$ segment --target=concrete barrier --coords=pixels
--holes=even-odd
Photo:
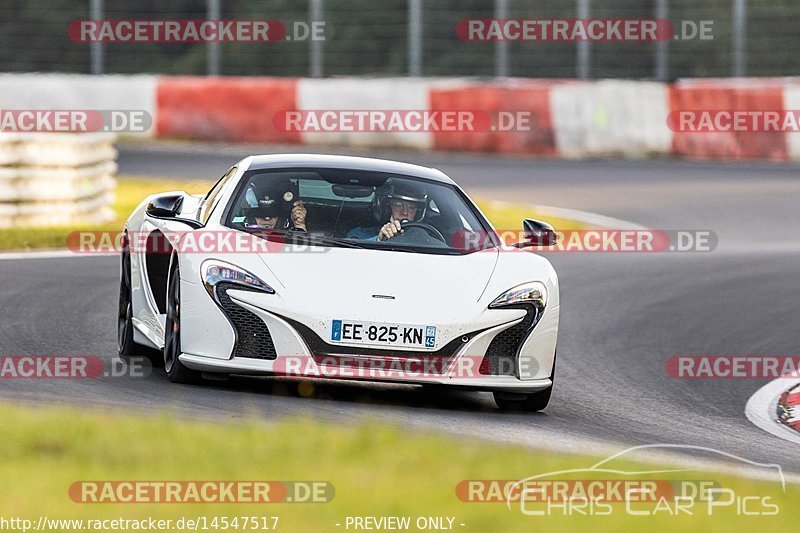
[[[296,109],[296,80],[279,78],[166,77],[161,79],[157,89],[157,136],[226,141],[269,143],[300,143],[300,133],[282,132],[273,125],[273,118],[277,113]]]
[[[512,80],[504,82],[471,83],[454,86],[435,85],[430,91],[430,107],[435,111],[467,110],[488,113],[492,121],[490,128],[472,132],[445,131],[433,133],[433,148],[438,150],[513,153],[553,156],[557,154],[551,113],[550,96],[553,86],[559,82],[531,80]],[[523,115],[525,127],[520,127]],[[501,120],[500,113],[506,116]]]
[[[587,157],[612,155],[639,158],[654,155],[668,155],[671,149],[672,133],[667,125],[666,118],[669,112],[669,104],[666,86],[662,83],[607,80],[566,84],[555,86],[550,97],[553,122],[558,154],[567,157]]]
[[[154,119],[150,124],[154,124],[156,112],[156,89],[159,77],[150,75],[108,75],[98,76],[71,74],[53,74],[26,73],[22,74],[0,74],[0,110],[107,110],[144,111]],[[137,137],[155,137],[155,127],[143,132],[120,132],[126,135]]]
[[[285,144],[404,148],[475,152],[495,152],[571,158],[605,156],[633,157],[668,156],[722,159],[800,160],[800,133],[782,131],[756,132],[734,131],[693,132],[673,131],[668,123],[669,113],[680,110],[800,111],[800,80],[791,78],[682,80],[669,84],[641,81],[613,80],[584,81],[519,79],[485,80],[468,79],[370,78],[296,79],[261,77],[100,76],[49,74],[0,74],[0,110],[52,109],[93,110],[144,110],[152,116],[155,127],[142,135],[155,137]],[[491,114],[501,111],[529,113],[529,129],[488,128],[473,132],[449,131],[330,132],[312,131],[288,131],[275,125],[283,112],[332,110],[482,111]],[[54,145],[34,148],[33,159],[52,157],[64,163],[68,157],[83,166],[108,158],[94,147],[82,153],[75,146],[64,151]],[[25,160],[25,146],[0,141],[0,165],[17,164]]]
[[[369,79],[343,78],[345,79],[303,79],[298,82],[297,104],[300,111],[361,110],[430,110],[429,91],[435,80],[407,78]],[[340,132],[306,132],[301,135],[302,144],[322,145],[402,147],[422,149],[430,149],[434,146],[432,132]]]
[[[780,80],[772,79],[754,80],[689,80],[676,83],[669,87],[670,111],[682,110],[707,111],[784,111],[784,83]],[[671,154],[695,158],[735,160],[744,159],[762,159],[783,161],[788,159],[787,139],[800,133],[775,132],[725,131],[703,132],[680,132],[673,132]]]

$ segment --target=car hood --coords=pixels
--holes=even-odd
[[[385,302],[392,301],[419,314],[439,306],[439,302],[445,301],[448,308],[457,309],[473,305],[479,300],[491,277],[498,259],[498,250],[488,250],[465,255],[439,255],[381,250],[333,248],[313,248],[300,252],[261,254],[261,258],[280,284],[275,290],[295,302],[313,302],[320,307],[335,307],[344,303],[357,304],[364,312],[374,306],[380,307]]]

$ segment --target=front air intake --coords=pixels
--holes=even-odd
[[[522,321],[498,333],[491,342],[488,347],[479,369],[481,375],[492,375],[515,376],[517,372],[517,358],[519,350],[538,320],[539,313],[533,305],[521,304],[522,305],[506,307],[524,309],[526,314]]]
[[[227,293],[228,290],[240,290],[250,292],[262,292],[238,285],[229,283],[220,283],[215,288],[216,299],[236,331],[236,340],[232,357],[239,358],[246,358],[268,360],[276,359],[277,353],[271,336],[268,327],[261,318],[234,302]]]

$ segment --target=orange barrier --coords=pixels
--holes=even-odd
[[[491,115],[493,128],[470,132],[433,132],[433,148],[438,150],[522,153],[553,156],[557,154],[550,109],[550,88],[554,82],[528,81],[505,84],[478,84],[455,87],[432,87],[429,94],[430,110],[435,111],[468,110],[487,112]]]
[[[157,89],[156,137],[181,137],[194,139],[228,141],[270,143],[300,143],[300,133],[279,131],[273,126],[273,117],[278,112],[296,109],[296,80],[285,78],[270,78],[254,77],[250,78],[161,77]]]
[[[753,82],[747,80],[706,80],[697,82],[679,82],[668,87],[671,117],[676,111],[784,111],[782,84],[768,80]],[[672,155],[714,159],[755,159],[788,160],[786,133],[778,131],[766,132],[735,131],[691,132],[677,131],[673,130]]]

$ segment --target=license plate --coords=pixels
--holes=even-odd
[[[436,347],[436,326],[381,323],[357,321],[339,320],[332,320],[330,339],[334,343],[382,345],[402,347],[424,348],[429,349]]]

